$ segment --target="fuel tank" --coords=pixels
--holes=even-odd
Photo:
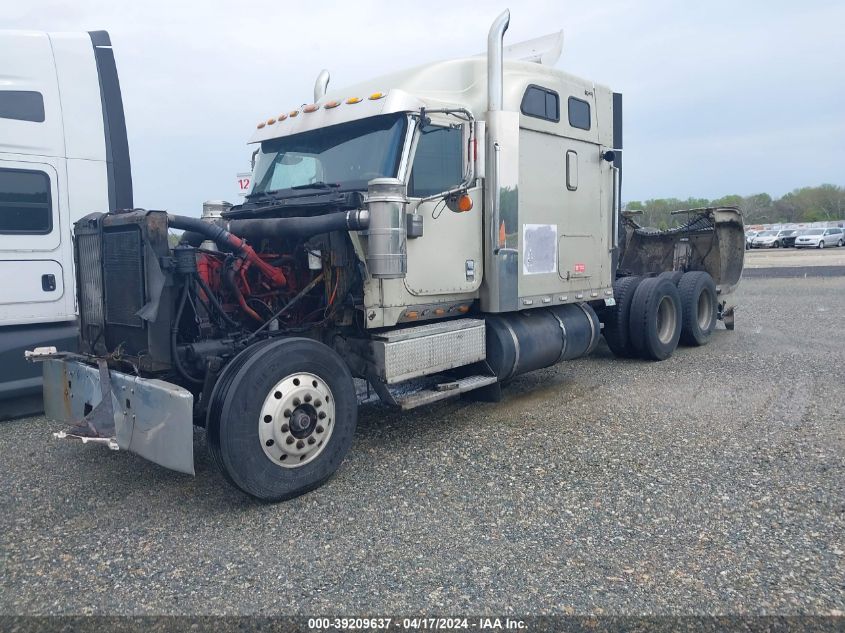
[[[600,322],[592,307],[584,303],[579,303],[487,316],[485,320],[487,325],[486,338],[487,361],[500,381],[505,381],[527,372],[551,366],[561,361],[574,359],[590,353],[597,345],[600,333]]]

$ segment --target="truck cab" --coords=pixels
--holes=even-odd
[[[93,210],[132,207],[132,185],[120,89],[108,33],[59,33],[0,31],[0,242],[0,276],[4,280],[0,309],[0,418],[40,409],[41,369],[24,361],[23,351],[37,345],[55,345],[74,350],[77,341],[75,280],[71,231],[74,222]]]

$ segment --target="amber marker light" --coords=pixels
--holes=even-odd
[[[326,109],[332,109],[338,107],[341,103],[342,102],[335,100],[333,100],[328,102],[324,105],[325,110]]]
[[[272,117],[268,119],[266,123],[268,125],[272,125],[276,123],[277,119]]]
[[[287,114],[283,113],[278,116],[278,121],[280,122],[285,120],[288,116]]]
[[[299,113],[297,110],[293,110],[295,111],[291,111],[289,114],[290,117],[293,118],[297,117]]]
[[[359,97],[351,97],[347,99],[346,99],[345,103],[350,105],[358,103],[359,103],[364,100],[363,99]]]
[[[258,124],[257,125],[257,129],[261,129],[261,128],[265,127],[266,123],[263,121]]]
[[[470,196],[466,194],[462,194],[464,195],[459,196],[457,202],[457,208],[459,212],[465,212],[470,211],[473,207],[473,202]]]
[[[368,96],[369,100],[377,100],[382,98],[386,95],[385,94],[381,92],[374,92],[376,93],[372,93],[369,97]]]
[[[306,113],[311,113],[317,110],[319,106],[316,104],[310,104],[303,107],[302,111]]]

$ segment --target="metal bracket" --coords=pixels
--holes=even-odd
[[[111,381],[107,361],[103,359],[97,359],[102,399],[90,412],[64,432],[65,436],[86,438],[96,440],[109,442],[114,441],[115,425]]]

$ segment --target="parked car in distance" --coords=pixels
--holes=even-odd
[[[802,231],[797,229],[790,229],[784,231],[780,239],[782,247],[786,248],[790,248],[795,246],[795,241],[797,237]]]
[[[756,235],[751,241],[751,248],[779,248],[782,244],[782,235],[789,232],[792,230],[764,230]]]
[[[842,228],[834,227],[832,228],[822,228],[808,229],[796,238],[795,243],[795,248],[807,248],[811,247],[818,248],[823,248],[833,246],[842,246],[845,239],[845,235]]]
[[[757,234],[758,236],[759,231],[753,230],[749,230],[745,232],[746,246],[746,250],[750,249],[752,240]]]

